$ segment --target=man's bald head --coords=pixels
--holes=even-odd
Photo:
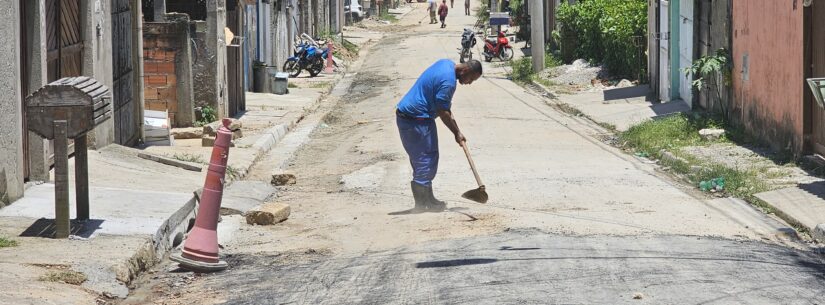
[[[470,61],[460,64],[456,66],[456,75],[458,79],[460,84],[470,84],[482,76],[483,70],[481,62],[477,60],[470,60]]]

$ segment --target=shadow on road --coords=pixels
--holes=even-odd
[[[42,237],[51,238],[55,236],[56,230],[54,219],[39,218],[23,232],[18,236],[23,237]],[[90,238],[101,226],[104,220],[98,219],[91,219],[86,221],[70,220],[70,235],[78,236],[82,238]]]
[[[435,261],[415,263],[415,268],[439,268],[472,265],[489,264],[494,263],[498,261],[498,259],[480,258],[476,258],[472,259],[461,259],[451,260]]]

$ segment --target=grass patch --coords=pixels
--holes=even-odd
[[[620,135],[621,142],[638,152],[646,153],[657,158],[660,158],[660,151],[664,149],[669,150],[676,150],[680,148],[688,146],[706,145],[712,142],[706,141],[699,136],[699,130],[706,128],[720,128],[722,125],[718,120],[697,114],[677,114],[660,119],[647,121],[631,127]]]
[[[359,51],[359,47],[355,44],[345,39],[343,39],[343,46],[349,53],[353,54],[357,54]]]
[[[226,174],[229,178],[229,180],[233,180],[233,181],[240,177],[240,171],[237,169],[229,165],[227,165],[226,170]]]
[[[331,82],[313,82],[307,87],[312,88],[321,89],[329,87],[330,83]]]
[[[0,248],[13,247],[14,247],[18,246],[18,242],[14,240],[9,239],[4,237],[0,237]]]
[[[533,79],[534,72],[532,66],[532,61],[530,57],[524,57],[522,58],[516,59],[509,62],[511,69],[509,76],[515,82],[523,84],[528,82]]]
[[[682,147],[706,145],[720,141],[729,141],[723,138],[717,141],[711,141],[705,140],[699,136],[699,130],[706,128],[721,128],[721,120],[698,114],[679,114],[656,120],[647,121],[634,126],[620,134],[620,139],[626,147],[632,148],[637,154],[648,155],[659,160],[662,165],[668,167],[674,172],[679,174],[693,186],[698,187],[700,182],[718,178],[724,178],[725,186],[721,194],[728,195],[741,198],[761,208],[767,212],[771,211],[770,207],[758,200],[754,195],[762,192],[771,190],[771,185],[762,177],[766,170],[758,168],[732,168],[725,165],[703,161],[680,151]],[[668,151],[670,155],[663,158],[662,151]]]
[[[383,12],[379,15],[379,19],[391,22],[392,23],[396,23],[399,21],[397,17],[395,15],[391,14],[388,12]]]
[[[192,154],[184,153],[177,153],[173,155],[173,158],[180,161],[196,163],[207,164],[206,163],[201,156]]]
[[[87,277],[83,273],[71,270],[52,270],[47,273],[39,278],[39,280],[49,282],[60,282],[75,285],[79,285],[86,281]]]
[[[287,87],[290,88],[299,88],[299,86],[297,84],[293,83],[288,83]]]

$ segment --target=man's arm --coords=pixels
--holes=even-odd
[[[466,139],[460,131],[458,126],[450,110],[438,110],[437,112],[443,123],[448,127],[455,136],[455,141],[459,144],[466,141]]]

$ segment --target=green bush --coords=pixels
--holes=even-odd
[[[532,60],[529,56],[510,61],[510,65],[512,69],[510,75],[511,79],[518,82],[527,82],[531,80],[533,73]]]
[[[586,59],[592,63],[604,63],[614,76],[627,77],[637,77],[642,74],[646,63],[643,58],[644,53],[639,50],[645,44],[647,16],[647,5],[645,0],[583,0],[577,4],[562,3],[557,10],[556,16],[560,26],[555,36],[559,38],[562,59],[567,62],[580,58]]]
[[[602,34],[602,44],[605,50],[611,50],[604,53],[604,62],[610,72],[615,76],[640,79],[644,72],[646,65],[644,50],[640,49],[646,45],[647,5],[644,1],[630,0],[614,1],[613,5],[605,7],[605,14],[600,23]]]

